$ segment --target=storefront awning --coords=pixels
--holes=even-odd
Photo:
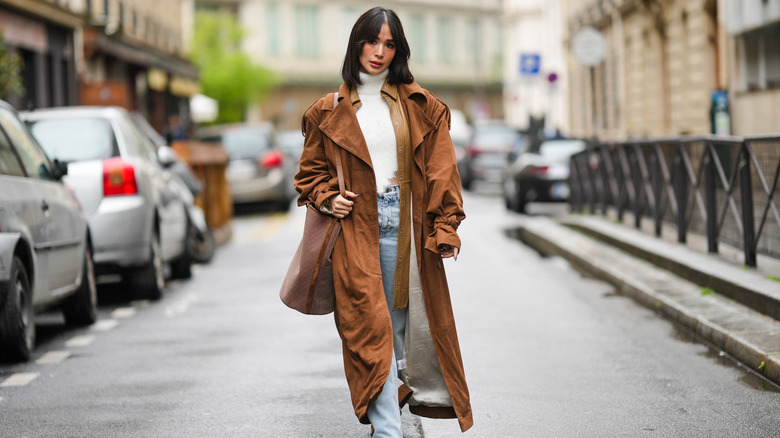
[[[137,46],[124,41],[119,37],[107,36],[100,27],[96,27],[85,30],[85,44],[92,43],[92,49],[101,52],[114,56],[127,62],[151,68],[156,68],[164,71],[175,77],[179,77],[186,80],[197,82],[198,78],[198,71],[196,67],[187,61],[146,47]]]

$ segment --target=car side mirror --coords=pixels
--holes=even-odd
[[[157,151],[158,161],[164,168],[168,168],[177,162],[178,158],[175,150],[168,146],[160,146]]]
[[[52,163],[53,167],[54,176],[56,179],[60,179],[68,174],[68,166],[67,162],[61,161],[58,159],[54,159]]]

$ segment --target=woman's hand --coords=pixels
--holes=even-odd
[[[332,215],[337,218],[342,219],[349,215],[352,210],[354,202],[353,199],[360,195],[349,191],[346,191],[347,198],[342,197],[342,195],[338,194],[332,198],[330,200],[332,211]]]
[[[439,247],[440,254],[442,258],[448,258],[452,257],[456,262],[459,251],[459,248],[450,245],[442,244]]]

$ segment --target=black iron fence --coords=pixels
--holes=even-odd
[[[632,212],[635,226],[639,229],[643,220],[653,220],[655,234],[660,237],[663,223],[673,224],[676,228],[678,241],[685,244],[689,232],[707,236],[708,252],[717,253],[719,241],[743,249],[745,265],[756,266],[757,253],[780,259],[780,192],[777,185],[780,172],[780,135],[760,137],[686,137],[596,144],[587,150],[572,157],[570,180],[571,189],[570,204],[573,211],[607,214],[609,209],[615,209],[621,223],[626,212]]]

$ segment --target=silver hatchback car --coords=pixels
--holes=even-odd
[[[187,227],[186,204],[172,184],[173,174],[161,165],[156,148],[139,129],[126,110],[114,107],[62,107],[22,113],[24,119],[49,156],[68,163],[69,173],[66,182],[72,187],[88,218],[93,237],[94,258],[98,273],[114,273],[118,271],[137,297],[160,299],[164,286],[164,263],[170,263],[172,277],[177,278],[189,278],[191,262],[186,251]]]
[[[7,102],[0,101],[0,357],[13,360],[27,360],[35,344],[35,313],[57,306],[61,306],[67,325],[91,325],[97,318],[97,295],[88,224],[73,194],[61,179],[68,169],[58,162],[51,162]]]

